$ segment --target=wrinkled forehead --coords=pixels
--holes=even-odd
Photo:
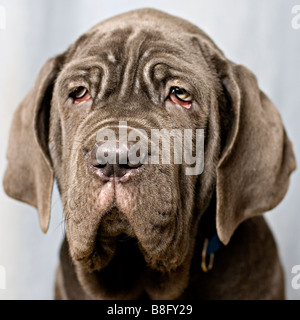
[[[78,59],[90,56],[98,56],[102,59],[121,64],[125,60],[132,58],[140,59],[152,53],[155,53],[160,55],[167,54],[181,58],[183,62],[192,63],[192,55],[199,56],[199,48],[195,44],[195,38],[199,37],[206,38],[208,37],[197,27],[186,21],[152,9],[144,9],[123,14],[104,21],[98,24],[85,33],[73,46],[72,51],[72,59]]]
[[[145,40],[155,43],[157,41],[165,41],[174,42],[174,46],[178,42],[180,47],[189,38],[188,35],[196,34],[204,37],[204,33],[198,28],[192,24],[186,21],[155,10],[147,9],[143,9],[123,14],[101,22],[89,30],[82,38],[89,38],[94,40],[94,44],[99,43],[112,45],[117,44],[115,48],[117,50],[119,46],[126,43],[131,39],[135,39],[137,42]]]
[[[80,37],[70,49],[68,62],[60,74],[59,81],[72,83],[67,87],[74,86],[74,82],[78,80],[78,85],[82,85],[80,79],[84,78],[86,83],[92,81],[89,87],[95,87],[99,100],[109,96],[113,92],[122,97],[127,97],[131,94],[140,92],[147,93],[148,97],[156,104],[160,103],[163,98],[162,92],[168,82],[175,81],[178,85],[183,84],[185,89],[195,91],[202,89],[199,93],[203,97],[209,71],[195,40],[196,30],[199,34],[199,29],[195,27],[188,27],[167,19],[159,18],[149,19],[150,16],[125,18],[129,15],[124,15],[99,24]]]
[[[76,47],[72,56],[72,59],[82,59],[86,57],[99,57],[102,61],[106,60],[111,63],[120,64],[126,60],[135,59],[140,60],[144,57],[148,57],[152,53],[162,54],[165,53],[179,57],[184,58],[184,48],[181,44],[171,40],[168,36],[163,34],[161,31],[142,28],[135,29],[128,25],[126,28],[121,28],[117,27],[107,32],[96,30],[93,32],[85,35],[77,42]]]

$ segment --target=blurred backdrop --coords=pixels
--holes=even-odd
[[[189,20],[208,33],[229,59],[247,66],[256,74],[260,86],[273,101],[279,110],[290,138],[293,142],[297,159],[300,159],[300,31],[298,28],[297,7],[292,10],[298,1],[284,0],[183,0],[114,0],[110,1],[96,0],[0,0],[0,169],[0,177],[2,181],[6,163],[5,157],[9,129],[14,110],[32,85],[41,66],[50,57],[62,52],[86,30],[101,20],[117,14],[137,8],[148,7],[156,8]],[[40,229],[36,210],[25,204],[12,200],[5,195],[1,184],[0,189],[0,271],[5,269],[5,283],[0,284],[0,299],[53,299],[53,287],[60,243],[64,234],[64,222],[61,201],[55,188],[52,203],[52,217],[49,231],[45,236]],[[300,174],[297,170],[292,177],[290,188],[283,202],[275,209],[266,215],[277,241],[285,272],[287,297],[293,299],[300,299],[300,289],[293,289],[291,282],[294,275],[291,272],[294,265],[300,265],[300,217],[299,213],[300,201]]]

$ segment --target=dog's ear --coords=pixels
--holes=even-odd
[[[249,218],[263,213],[275,207],[283,198],[287,191],[291,172],[295,170],[296,164],[291,142],[289,141],[278,112],[270,100],[259,88],[255,76],[246,68],[228,61],[220,51],[207,41],[202,48],[205,58],[210,60],[221,82],[226,100],[220,107],[220,127],[223,127],[222,135],[223,143],[219,162],[217,166],[216,194],[217,198],[216,224],[218,236],[223,243],[227,244],[238,225],[243,221]]]
[[[14,115],[10,131],[7,155],[8,163],[4,178],[4,188],[6,193],[11,197],[29,204],[37,208],[41,227],[45,233],[48,229],[50,214],[51,197],[53,184],[53,173],[50,154],[48,147],[49,119],[52,91],[62,58],[59,57],[50,59],[44,64],[37,77],[35,84],[21,103],[17,109]]]

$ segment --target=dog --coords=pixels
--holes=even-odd
[[[35,84],[24,99],[15,113],[11,127],[7,156],[8,163],[4,178],[4,189],[9,196],[37,208],[42,231],[46,232],[49,224],[52,187],[56,178],[64,209],[66,235],[62,245],[55,287],[55,299],[284,299],[284,277],[274,238],[262,215],[276,206],[284,197],[288,189],[290,175],[297,168],[292,147],[278,112],[270,100],[259,88],[255,76],[248,69],[229,60],[207,35],[196,26],[184,20],[153,9],[139,9],[109,19],[91,28],[63,53],[48,60],[39,72]],[[192,155],[196,153],[196,129],[203,132],[203,154],[197,154],[197,159],[202,159],[203,169],[191,175],[186,169],[193,169],[193,163],[177,162],[171,157],[170,163],[151,163],[155,156],[161,159],[163,148],[159,147],[157,155],[148,150],[134,163],[126,162],[137,147],[138,139],[124,142],[116,134],[121,129],[149,137],[151,130],[175,130],[180,136],[192,131]],[[117,161],[113,163],[108,161],[108,154],[115,154]],[[117,137],[108,145],[108,132]],[[178,151],[171,142],[170,152]]]

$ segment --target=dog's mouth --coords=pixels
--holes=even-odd
[[[129,185],[125,187],[117,184],[114,189],[107,183],[98,189],[94,186],[86,186],[93,187],[93,201],[86,201],[85,194],[79,193],[72,205],[70,216],[73,218],[68,220],[67,227],[67,236],[70,240],[70,252],[78,274],[78,278],[84,286],[87,282],[93,287],[91,292],[97,292],[100,287],[109,288],[122,282],[126,293],[131,286],[139,287],[144,285],[141,280],[144,273],[153,273],[157,275],[175,274],[181,270],[183,265],[186,261],[189,250],[189,243],[186,238],[186,224],[182,222],[182,213],[173,200],[173,194],[164,188],[164,192],[157,193],[157,181],[153,181],[147,189],[141,191],[142,187]],[[161,186],[168,186],[168,180],[163,180],[164,175],[159,177]],[[143,194],[146,190],[150,200],[144,201]],[[131,273],[131,279],[135,279],[133,283],[127,283]],[[133,197],[140,191],[139,197]]]
[[[127,251],[138,250],[143,258],[143,264],[148,266],[152,269],[164,272],[173,269],[177,267],[177,261],[171,261],[167,258],[162,256],[158,256],[148,249],[144,247],[143,242],[138,237],[127,219],[119,212],[117,208],[112,208],[103,218],[99,226],[94,244],[90,254],[82,259],[76,260],[89,272],[100,271],[108,266],[114,258],[117,251],[121,248],[126,248]]]
[[[68,198],[73,199],[72,203],[67,202],[67,206],[69,219],[67,225],[67,235],[70,240],[70,253],[76,265],[80,265],[89,273],[101,271],[110,265],[120,247],[125,243],[131,246],[126,246],[126,250],[139,251],[144,264],[151,269],[163,272],[167,272],[175,270],[184,263],[189,247],[186,230],[188,226],[184,219],[184,215],[180,207],[178,190],[171,187],[176,177],[176,172],[163,170],[159,167],[154,167],[138,179],[129,181],[125,184],[111,181],[104,182],[94,179],[80,181],[86,187],[86,192],[82,193],[75,187],[68,191]],[[86,176],[82,173],[75,176],[79,178]]]
[[[95,239],[93,244],[91,244],[92,248],[89,255],[77,260],[79,262],[84,266],[86,270],[91,272],[95,271],[99,271],[104,268],[107,267],[113,258],[116,252],[117,246],[124,243],[137,243],[137,239],[135,235],[134,231],[127,220],[123,217],[121,215],[117,209],[114,208],[105,214],[99,226],[96,234]]]

